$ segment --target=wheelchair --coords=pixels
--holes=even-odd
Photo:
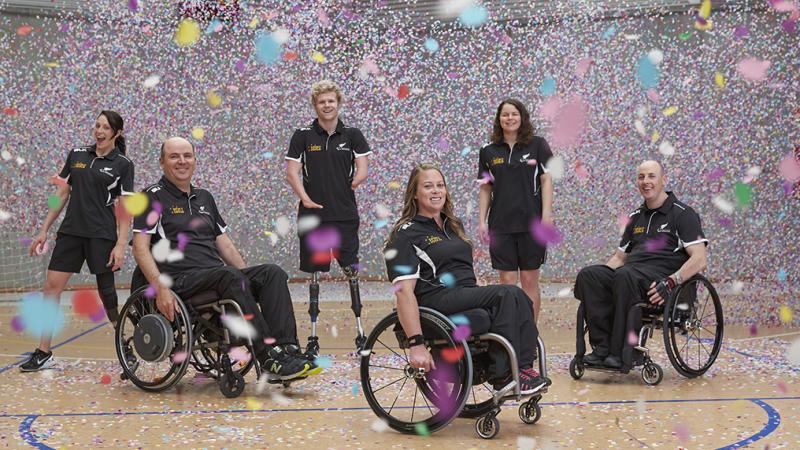
[[[116,352],[123,371],[120,379],[129,380],[144,391],[159,392],[170,388],[182,378],[190,365],[197,371],[217,381],[220,390],[225,397],[234,398],[241,394],[245,386],[244,376],[255,366],[256,376],[261,378],[261,368],[255,359],[252,344],[248,339],[233,338],[223,324],[221,318],[225,314],[236,314],[244,316],[239,306],[233,300],[221,299],[214,291],[202,292],[184,300],[173,292],[177,302],[174,321],[170,322],[156,309],[155,298],[148,297],[145,293],[147,286],[143,286],[132,293],[122,308],[115,334]],[[231,349],[238,346],[245,347],[250,354],[238,360],[229,353]]]
[[[510,342],[502,336],[488,332],[491,324],[488,312],[482,309],[475,309],[459,313],[449,318],[437,311],[426,307],[419,307],[419,315],[426,346],[433,357],[436,368],[427,373],[410,365],[408,357],[409,344],[395,311],[381,320],[369,335],[361,352],[360,375],[363,392],[372,410],[393,429],[402,433],[427,435],[444,427],[457,417],[476,418],[475,429],[480,438],[491,439],[499,432],[500,424],[497,418],[502,404],[507,400],[520,400],[518,361]],[[490,345],[499,345],[508,353],[514,383],[495,393],[488,381],[491,371],[488,351]],[[518,412],[520,419],[527,424],[535,424],[541,417],[542,413],[539,401],[547,390],[546,386],[520,405]],[[546,377],[546,355],[543,341],[537,341],[539,373]],[[471,335],[464,337],[454,322],[457,316],[465,316],[469,323]]]
[[[721,349],[724,327],[722,307],[717,292],[711,283],[702,275],[695,275],[673,290],[672,294],[662,306],[653,305],[646,300],[631,307],[628,316],[629,329],[640,328],[637,345],[625,344],[622,355],[623,365],[621,369],[588,364],[583,361],[586,351],[585,335],[589,332],[585,322],[585,309],[582,301],[578,309],[576,333],[576,353],[569,366],[569,374],[577,381],[588,370],[627,374],[633,368],[641,366],[641,378],[648,385],[655,386],[663,380],[663,369],[651,359],[649,350],[646,345],[648,338],[652,338],[655,330],[662,329],[664,346],[671,364],[678,373],[688,378],[700,377],[713,365]]]

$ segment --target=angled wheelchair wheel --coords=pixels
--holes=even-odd
[[[473,380],[468,392],[467,400],[459,417],[464,418],[477,418],[485,415],[495,408],[493,387],[488,381],[490,375],[489,368],[491,362],[488,353],[488,346],[492,344],[486,342],[479,342],[474,345],[470,343],[470,354],[472,358],[473,374]]]
[[[696,275],[677,288],[666,304],[663,322],[663,335],[666,352],[675,370],[685,377],[696,377],[705,373],[714,363],[721,349],[724,329],[722,306],[718,295],[712,284],[704,276]]]
[[[181,379],[188,367],[192,348],[192,331],[188,312],[182,302],[178,301],[174,321],[170,322],[159,313],[155,305],[155,299],[145,297],[145,286],[132,294],[126,302],[121,312],[115,335],[115,343],[117,355],[123,370],[123,376],[145,391],[156,392],[166,390]]]
[[[229,344],[225,343],[224,328],[219,318],[210,313],[206,312],[197,316],[194,321],[193,332],[195,339],[191,361],[192,366],[198,371],[214,379],[219,379],[222,366],[224,352],[219,349],[231,348]],[[244,376],[251,370],[255,362],[254,353],[249,345],[237,345],[233,347],[246,347],[249,358],[237,359],[238,353],[234,355],[228,350],[232,371]]]
[[[369,335],[361,352],[361,381],[363,391],[368,403],[377,416],[388,423],[390,427],[400,432],[411,434],[432,433],[450,423],[463,410],[472,378],[472,367],[468,349],[464,341],[454,341],[452,337],[452,323],[440,313],[420,307],[420,319],[426,346],[431,353],[437,368],[428,373],[420,373],[410,365],[408,344],[395,311],[380,321]]]

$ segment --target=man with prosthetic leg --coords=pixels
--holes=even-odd
[[[310,125],[296,130],[292,136],[287,154],[287,181],[300,200],[298,211],[298,231],[300,242],[300,270],[311,273],[311,282],[309,288],[309,313],[311,320],[311,333],[306,350],[306,356],[311,360],[319,354],[319,344],[316,325],[319,314],[319,281],[321,273],[329,271],[331,259],[336,259],[348,280],[351,299],[351,307],[356,319],[357,335],[355,342],[357,349],[361,349],[366,339],[361,322],[361,304],[358,279],[359,219],[355,198],[355,190],[366,180],[368,171],[368,156],[372,153],[360,129],[345,126],[339,118],[342,95],[338,86],[332,81],[324,80],[312,85],[311,101],[317,117]]]

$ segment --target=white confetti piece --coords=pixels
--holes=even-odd
[[[233,316],[225,314],[221,316],[221,319],[226,328],[235,336],[245,338],[254,339],[258,335],[255,329],[250,323],[240,316]]]
[[[392,249],[388,249],[384,252],[384,256],[387,261],[393,259],[397,256],[398,252],[396,249],[390,248]]]
[[[732,283],[732,293],[735,294],[741,294],[743,291],[744,286],[744,282],[738,280],[734,280]]]
[[[176,250],[171,250],[167,256],[166,261],[171,263],[172,262],[181,261],[184,257],[184,256],[183,252]]]
[[[160,76],[156,75],[152,75],[144,80],[143,85],[143,87],[149,89],[155,87],[160,81]]]
[[[275,227],[276,231],[279,236],[284,237],[290,232],[291,227],[291,223],[290,219],[285,216],[281,216],[276,219],[275,223]]]
[[[0,209],[0,222],[4,222],[12,217],[14,216],[10,213],[4,210]]]
[[[332,325],[330,331],[332,337],[337,338],[338,336],[338,330],[336,326],[337,325]]]
[[[734,205],[729,201],[718,195],[712,199],[712,204],[718,209],[724,213],[729,214],[733,213],[734,209]]]
[[[3,160],[7,161],[11,159],[12,157],[11,153],[7,150],[2,150],[4,151],[0,152],[0,158],[1,156]]]
[[[658,49],[654,49],[649,52],[648,53],[648,58],[653,64],[658,65],[663,61],[664,56],[662,51]]]
[[[310,231],[316,228],[320,223],[320,218],[315,215],[310,215],[299,218],[297,224],[298,232],[302,234],[303,233]]]
[[[800,339],[796,339],[788,348],[786,357],[790,364],[794,365],[795,367],[800,366]]]
[[[672,144],[668,141],[665,140],[660,143],[658,150],[659,152],[660,153],[665,156],[673,156],[675,153],[675,149]]]
[[[636,131],[640,136],[645,137],[647,133],[646,134],[646,130],[642,121],[638,119],[634,121],[634,127]]]
[[[562,289],[558,291],[557,296],[557,297],[561,298],[570,297],[572,296],[572,289],[567,287]]]
[[[517,450],[533,450],[537,449],[537,439],[525,436],[518,436],[517,441]]]
[[[562,156],[558,155],[552,157],[547,163],[548,174],[550,173],[554,181],[561,180],[564,175],[564,161]]]
[[[383,420],[379,419],[378,419],[373,422],[372,423],[370,427],[373,431],[380,433],[387,431],[389,427],[388,423]]]
[[[287,406],[291,404],[292,403],[291,399],[290,399],[278,391],[272,391],[271,390],[270,395],[271,400],[281,406]]]
[[[173,279],[168,274],[162,273],[161,273],[158,278],[159,283],[166,288],[171,288],[173,284]]]
[[[374,208],[375,213],[377,217],[381,219],[385,219],[389,217],[391,215],[391,211],[385,205],[381,204],[376,204]]]
[[[277,28],[271,35],[274,41],[281,45],[285,44],[289,41],[290,37],[290,33],[287,29],[281,28]]]
[[[153,257],[156,262],[166,262],[170,252],[170,241],[166,239],[161,239],[152,247],[151,252]]]
[[[638,414],[640,418],[644,418],[646,411],[646,405],[644,399],[640,398],[638,398],[635,403],[635,407]]]

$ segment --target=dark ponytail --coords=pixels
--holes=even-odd
[[[121,134],[124,130],[124,121],[120,114],[111,110],[102,110],[98,116],[102,115],[105,116],[110,126],[115,133],[121,133],[115,140],[115,146],[122,154],[126,154],[126,144],[124,136]]]

